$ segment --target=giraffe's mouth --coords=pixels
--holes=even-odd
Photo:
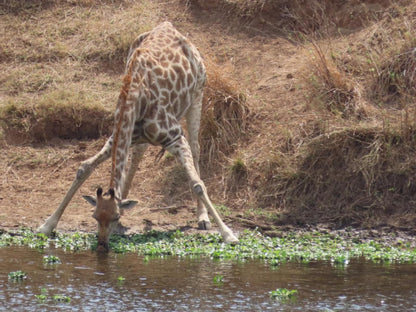
[[[103,242],[100,242],[99,240],[96,251],[101,253],[105,253],[109,252],[109,247],[107,243]]]

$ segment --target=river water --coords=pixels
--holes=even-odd
[[[327,262],[320,262],[304,264],[296,263],[288,263],[273,267],[262,261],[250,261],[240,262],[224,260],[219,261],[206,258],[145,258],[132,253],[123,255],[111,253],[104,256],[91,252],[66,253],[59,249],[49,249],[43,252],[25,247],[0,248],[0,311],[217,311],[416,311],[416,264],[397,264],[384,265],[361,261],[354,261],[345,266],[335,266]],[[278,301],[270,299],[270,291],[279,288],[293,289],[298,291],[294,300]],[[29,276],[23,281],[8,280],[8,272],[22,270]],[[45,254],[58,256],[63,264],[47,265],[42,262]],[[58,302],[54,295],[63,295],[70,298],[70,302]],[[213,281],[216,276],[222,276],[222,282]],[[39,300],[36,295],[45,294],[43,300]]]

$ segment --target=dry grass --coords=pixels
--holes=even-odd
[[[389,104],[402,109],[410,106],[416,95],[416,43],[414,39],[411,42],[413,46],[405,45],[394,55],[383,62],[374,85],[373,94],[376,99],[382,103]]]
[[[280,207],[292,222],[301,223],[330,223],[338,226],[353,225],[371,226],[375,224],[389,223],[389,217],[393,215],[399,215],[408,209],[407,202],[416,200],[415,194],[414,181],[416,163],[413,155],[415,151],[415,142],[403,142],[400,136],[394,131],[380,132],[380,129],[363,128],[340,131],[318,137],[308,145],[299,160],[297,170],[290,175],[283,176],[280,172],[279,165],[274,167],[269,175],[275,178],[277,183],[270,183],[263,194],[264,204]]]
[[[1,92],[5,95],[0,116],[7,141],[30,142],[48,141],[54,137],[63,138],[96,138],[99,134],[109,134],[109,112],[113,110],[127,53],[130,45],[138,34],[153,28],[158,23],[152,14],[155,4],[148,1],[138,3],[134,1],[97,1],[89,0],[65,1],[15,1],[3,2],[0,8],[5,14],[1,22],[3,43],[0,51],[1,73]],[[246,127],[246,120],[248,112],[244,96],[238,90],[237,86],[213,64],[208,65],[208,83],[205,92],[201,134],[202,157],[210,164],[217,162],[220,156],[231,152]],[[89,118],[95,122],[85,123]]]
[[[107,111],[92,98],[86,94],[73,91],[61,90],[50,92],[41,97],[36,105],[20,105],[12,101],[0,107],[0,121],[6,141],[13,143],[42,142],[49,141],[54,138],[67,139],[95,139],[103,135],[109,135],[111,132],[112,114]]]
[[[279,222],[290,222],[304,224],[328,223],[337,226],[353,225],[357,226],[398,225],[410,226],[405,217],[416,213],[414,209],[415,195],[414,180],[416,164],[413,156],[416,150],[415,132],[416,116],[414,103],[416,103],[415,78],[414,8],[413,4],[405,8],[392,5],[374,26],[339,40],[344,46],[330,44],[328,50],[321,47],[329,45],[324,41],[311,39],[317,36],[309,37],[304,45],[311,55],[305,81],[312,104],[306,106],[320,119],[326,123],[324,131],[304,133],[303,143],[289,153],[277,145],[261,165],[261,182],[252,182],[259,190],[257,197],[259,207],[274,207],[280,216]],[[329,118],[325,111],[333,114],[334,118]],[[327,37],[327,32],[318,37]]]
[[[269,8],[276,1],[264,0],[188,0],[187,3],[190,4],[195,5],[204,9],[216,10],[217,9],[222,10],[226,10],[226,14],[233,14],[239,17],[253,17],[259,14],[265,10],[265,7]],[[282,0],[277,2],[283,2]]]
[[[15,143],[47,141],[55,137],[62,138],[94,138],[110,132],[109,111],[113,110],[120,85],[125,61],[130,44],[138,34],[153,27],[157,22],[148,10],[152,11],[154,3],[147,1],[138,3],[134,1],[95,1],[91,0],[57,1],[25,1],[2,1],[0,9],[4,14],[0,22],[2,41],[0,52],[0,65],[1,118],[5,137]]]
[[[353,116],[361,118],[365,116],[365,112],[360,105],[360,94],[357,88],[357,83],[344,72],[337,67],[332,58],[328,58],[320,47],[316,43],[312,43],[314,53],[311,62],[311,72],[309,77],[306,77],[312,89],[311,96],[316,106],[323,106],[328,110],[338,116],[345,118]]]
[[[201,122],[200,140],[202,161],[209,166],[216,165],[223,158],[220,156],[230,154],[235,148],[239,140],[245,133],[248,123],[249,110],[246,104],[246,98],[244,94],[240,92],[235,82],[231,79],[216,65],[209,61],[206,64],[208,81],[204,91],[203,108]]]
[[[396,216],[414,213],[416,164],[413,158],[416,148],[415,136],[416,114],[414,17],[415,5],[405,0],[391,1],[326,1],[280,0],[218,0],[184,2],[198,4],[207,10],[222,11],[230,19],[224,19],[225,26],[236,24],[251,35],[259,36],[266,40],[280,36],[302,41],[303,56],[310,51],[305,80],[301,81],[298,68],[290,69],[294,88],[289,91],[271,83],[288,83],[278,68],[270,84],[273,91],[268,99],[264,91],[251,88],[250,115],[245,95],[225,71],[211,62],[207,63],[208,80],[203,105],[200,139],[203,163],[210,169],[223,168],[223,176],[212,177],[213,183],[225,185],[219,196],[231,199],[225,205],[273,210],[282,215],[278,222],[311,223],[327,222],[337,225],[356,225],[393,224]],[[15,1],[1,2],[0,90],[2,102],[0,116],[5,135],[9,140],[37,142],[51,140],[53,135],[62,138],[92,138],[109,134],[111,115],[120,85],[125,59],[129,45],[138,34],[155,26],[165,15],[157,16],[159,1],[64,0],[54,1]],[[262,112],[262,103],[253,103],[257,92],[269,101]],[[287,70],[283,50],[274,63]],[[250,128],[255,121],[259,127],[254,138]],[[303,103],[292,103],[302,97],[299,93],[304,93]],[[180,176],[184,173],[172,170],[172,176]],[[175,194],[169,193],[170,201]],[[186,12],[180,18],[185,20]]]
[[[311,37],[318,38],[325,38],[352,33],[380,19],[393,2],[402,6],[411,3],[411,0],[349,1],[315,0],[202,0],[187,0],[186,3],[208,10],[220,12],[221,14],[226,16],[227,21],[237,19],[241,24],[255,25],[254,27],[270,34],[285,36],[296,41],[300,41],[307,40]],[[270,28],[272,32],[265,30]]]
[[[31,9],[20,11],[17,15],[4,15],[1,23],[4,30],[2,34],[3,42],[0,54],[0,61],[35,62],[55,62],[67,59],[79,61],[96,61],[107,66],[118,66],[124,62],[130,44],[138,34],[152,27],[152,20],[143,17],[139,22],[139,17],[145,16],[146,5],[136,4],[132,1],[113,2],[109,1],[98,2],[94,1],[80,1],[36,2],[32,4],[24,1],[18,3]],[[99,7],[101,9],[91,9],[91,6]],[[43,11],[44,6],[50,7]],[[12,1],[9,5],[17,3]]]

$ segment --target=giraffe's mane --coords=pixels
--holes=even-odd
[[[126,74],[123,78],[122,82],[123,82],[121,90],[119,95],[118,104],[120,106],[119,117],[117,121],[115,121],[115,130],[113,139],[113,143],[111,152],[112,164],[111,173],[110,188],[114,188],[115,173],[116,161],[116,156],[119,139],[124,116],[124,113],[126,109],[127,104],[126,103],[132,80],[133,71],[137,61],[137,56],[141,53],[141,49],[137,48],[130,57],[130,61],[127,68]]]

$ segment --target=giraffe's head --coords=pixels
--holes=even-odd
[[[123,209],[129,209],[133,207],[137,204],[137,201],[129,200],[120,200],[115,197],[114,189],[110,189],[108,192],[109,197],[105,198],[103,195],[103,191],[101,188],[97,188],[97,197],[89,196],[84,196],[82,197],[95,207],[93,218],[97,220],[98,226],[98,244],[97,251],[109,251],[109,238],[116,228],[119,222],[120,216],[120,211]]]

